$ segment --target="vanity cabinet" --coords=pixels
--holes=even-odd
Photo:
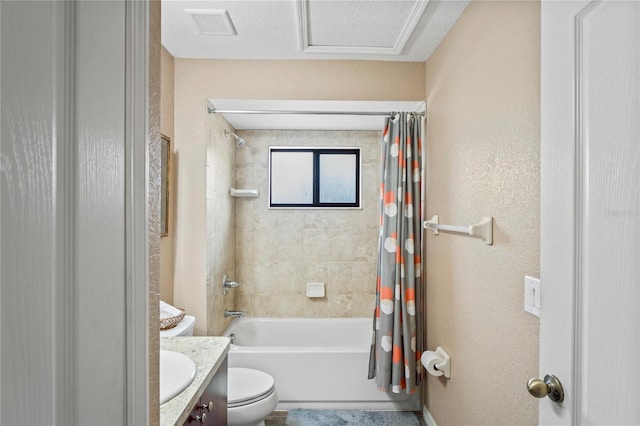
[[[227,357],[225,356],[224,360],[215,374],[196,403],[184,424],[192,426],[201,424],[218,426],[223,425],[227,425]]]

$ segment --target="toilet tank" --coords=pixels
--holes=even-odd
[[[195,317],[190,315],[185,315],[185,317],[174,327],[170,329],[160,331],[160,337],[190,336],[192,337],[195,323]]]

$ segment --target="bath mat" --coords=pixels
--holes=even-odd
[[[414,412],[389,411],[333,410],[295,409],[289,411],[285,423],[286,426],[335,426],[339,425],[344,426],[420,426],[420,422]]]

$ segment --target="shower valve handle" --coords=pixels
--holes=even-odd
[[[239,283],[234,281],[230,281],[227,274],[225,274],[223,280],[223,292],[225,296],[228,292],[230,288],[235,288],[239,286],[240,285]]]

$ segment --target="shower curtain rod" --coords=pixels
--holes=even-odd
[[[353,115],[376,116],[385,116],[394,114],[396,112],[381,112],[359,111],[316,111],[294,110],[229,110],[210,108],[208,108],[209,113],[243,114],[292,114],[315,115]],[[410,112],[410,114],[416,114],[414,115],[424,116],[425,112]]]

